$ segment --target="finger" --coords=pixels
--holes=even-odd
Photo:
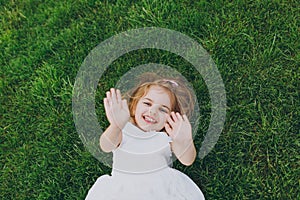
[[[130,109],[128,107],[127,100],[125,99],[123,100],[122,101],[122,107],[125,109]]]
[[[111,99],[111,92],[109,91],[106,92],[106,97],[107,99]]]
[[[110,109],[110,106],[107,98],[104,98],[103,100],[104,104],[105,112],[108,113]]]
[[[117,88],[116,93],[117,102],[121,103],[122,102],[121,93],[119,89],[118,90]]]
[[[106,100],[108,105],[111,106],[112,102],[111,101],[111,93],[112,92],[108,91],[106,93]]]
[[[183,120],[183,118],[180,113],[179,114],[177,111],[176,116],[178,120]]]
[[[114,88],[112,88],[110,89],[111,95],[111,100],[113,104],[117,103],[116,97],[116,93]]]
[[[169,125],[173,127],[175,123],[175,120],[174,122],[171,116],[170,115],[167,119],[167,121],[169,124]]]
[[[170,136],[170,134],[172,130],[171,126],[167,123],[165,125],[165,129],[168,135]]]
[[[184,114],[183,117],[184,122],[185,121],[189,121],[188,117]]]
[[[178,121],[178,119],[175,113],[176,112],[172,112],[171,115],[174,122]]]

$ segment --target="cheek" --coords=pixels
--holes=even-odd
[[[137,115],[141,115],[144,111],[145,110],[141,104],[137,104],[134,115],[136,116]]]
[[[168,120],[166,119],[170,116],[167,114],[162,114],[161,117],[161,119],[164,123]]]

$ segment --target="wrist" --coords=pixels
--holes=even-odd
[[[185,150],[193,146],[194,146],[193,139],[178,139],[174,138],[172,142],[176,149],[181,150]]]
[[[193,138],[186,138],[174,137],[172,141],[175,143],[184,145],[185,144],[189,144],[193,143]]]
[[[125,126],[127,122],[123,122],[125,123],[111,123],[110,126],[114,129],[121,131]]]

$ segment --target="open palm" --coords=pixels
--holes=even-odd
[[[172,112],[170,116],[169,118],[168,116],[167,122],[165,126],[165,128],[168,134],[172,139],[175,142],[188,141],[192,140],[192,130],[191,125],[186,115],[180,115],[182,114]]]
[[[110,123],[111,124],[116,126],[122,129],[129,120],[130,116],[129,107],[128,109],[127,101],[121,99],[121,95],[120,90],[112,88],[108,91],[106,93],[106,98],[104,98],[104,105],[107,118]]]

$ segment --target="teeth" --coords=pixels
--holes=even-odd
[[[155,122],[155,120],[149,117],[145,116],[145,120],[149,121],[153,123]]]

